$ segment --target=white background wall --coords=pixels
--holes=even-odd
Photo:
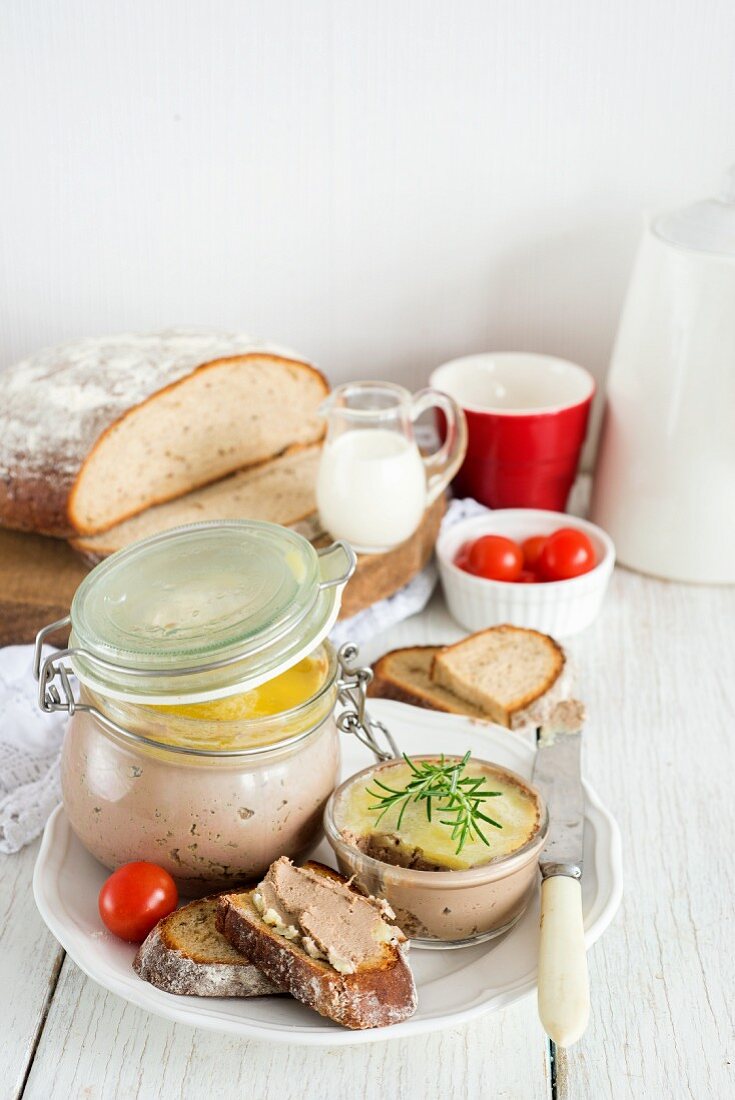
[[[0,367],[43,344],[95,333],[193,323],[236,326],[292,345],[318,361],[331,376],[392,376],[418,388],[434,364],[473,350],[521,348],[565,355],[603,376],[643,211],[712,193],[735,150],[735,7],[730,0],[176,0],[4,0],[0,4]]]

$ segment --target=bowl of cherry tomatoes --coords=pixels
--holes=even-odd
[[[436,546],[442,584],[451,615],[470,632],[505,623],[536,629],[559,638],[585,629],[598,615],[615,563],[614,543],[602,529],[587,521],[561,513],[530,509],[501,509],[460,522],[442,532]]]

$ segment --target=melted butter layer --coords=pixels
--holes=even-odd
[[[286,738],[298,735],[313,726],[327,714],[334,702],[329,695],[317,696],[325,684],[329,669],[329,660],[323,649],[305,658],[297,664],[257,688],[222,698],[204,702],[156,706],[148,705],[135,708],[134,729],[162,745],[184,745],[191,748],[212,751],[248,749],[279,742]],[[131,719],[122,715],[127,725],[131,725]],[[284,717],[279,717],[299,707]]]
[[[361,838],[395,836],[404,851],[419,850],[425,861],[450,870],[460,870],[484,864],[522,848],[539,829],[539,806],[533,792],[529,788],[521,786],[490,766],[470,760],[463,774],[473,777],[484,775],[488,778],[484,789],[500,792],[500,796],[485,800],[483,813],[502,825],[502,830],[480,820],[481,829],[489,842],[488,847],[479,839],[467,840],[460,854],[456,853],[457,841],[452,839],[450,826],[442,824],[441,804],[432,804],[432,820],[428,821],[425,802],[409,802],[404,812],[399,831],[397,824],[401,806],[396,806],[387,811],[378,823],[379,809],[375,809],[377,798],[368,792],[378,790],[370,780],[353,784],[346,793],[340,811],[340,828]],[[402,790],[413,776],[406,763],[381,767],[375,774],[381,782],[396,790]]]
[[[323,684],[326,673],[327,663],[325,656],[309,656],[277,676],[256,688],[219,699],[196,703],[158,706],[155,711],[193,719],[227,721],[269,717],[298,706],[313,697]]]

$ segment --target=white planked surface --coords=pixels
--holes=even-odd
[[[577,1100],[600,1096],[723,1099],[735,1095],[735,823],[732,800],[735,769],[735,590],[674,585],[620,572],[601,630],[607,636],[585,635],[583,658],[594,741],[588,746],[587,772],[616,814],[623,833],[626,885],[622,912],[590,959],[593,998],[592,1021],[585,1041],[561,1058],[562,1095]]]
[[[45,926],[36,908],[32,894],[32,873],[39,844],[38,840],[15,856],[0,856],[0,1013],[0,1097],[19,1095],[51,999],[64,953]]]
[[[735,1092],[732,993],[735,985],[731,789],[735,755],[732,655],[735,648],[735,591],[670,585],[618,570],[601,620],[570,645],[590,709],[585,769],[623,826],[627,889],[622,913],[590,954],[593,1012],[589,1031],[578,1046],[558,1059],[556,1095],[564,1100],[613,1100],[654,1096],[721,1100]],[[25,1097],[151,1098],[231,1096],[294,1098],[462,1097],[548,1098],[552,1095],[544,1040],[536,1019],[533,999],[444,1035],[337,1051],[276,1048],[195,1031],[150,1017],[97,988],[66,959],[28,1078]],[[366,660],[394,645],[450,640],[461,635],[436,599],[429,611],[376,640],[362,651]],[[50,967],[28,970],[28,952],[36,949],[39,934],[30,927],[24,946],[18,943],[4,965],[32,1009],[42,997]],[[30,858],[12,873],[13,859],[0,860],[0,893],[12,877],[29,882]],[[21,923],[32,923],[33,913],[22,912]]]
[[[148,1016],[94,985],[67,958],[45,1034],[28,1081],[25,1097],[44,1100],[49,1097],[122,1098],[133,1097],[192,1100],[211,1097],[292,1100],[342,1100],[349,1096],[361,1100],[382,1100],[386,1097],[485,1097],[490,1082],[494,1096],[508,1100],[544,1100],[548,1097],[545,1044],[530,1003],[521,1003],[503,1014],[491,1016],[468,1027],[432,1036],[339,1049],[274,1046],[203,1032]]]

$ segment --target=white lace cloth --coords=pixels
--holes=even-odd
[[[0,852],[7,854],[17,851],[40,833],[48,817],[60,800],[59,759],[65,721],[64,715],[45,715],[39,710],[37,702],[38,686],[33,676],[32,666],[33,646],[11,646],[0,651]]]
[[[49,816],[60,800],[59,760],[66,715],[42,713],[37,704],[38,687],[32,672],[33,646],[11,646],[0,651],[0,853],[10,854],[19,850],[40,834]],[[337,646],[350,639],[359,645],[395,624],[421,611],[429,601],[437,580],[437,570],[433,562],[398,592],[351,618],[338,623],[330,636]],[[452,502],[443,521],[442,528],[487,510],[470,499]]]

